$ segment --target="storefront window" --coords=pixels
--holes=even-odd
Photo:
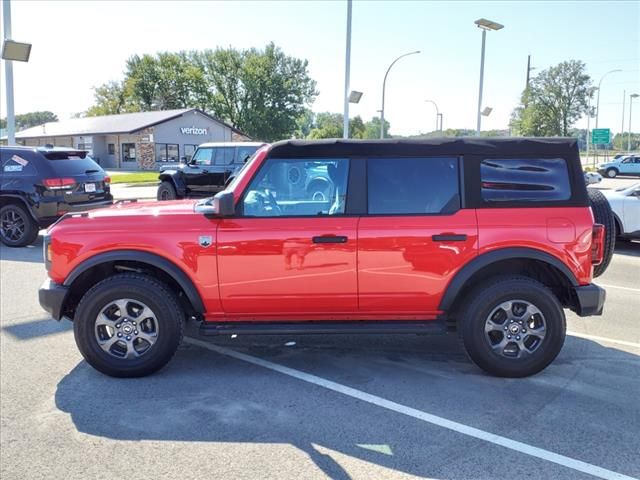
[[[156,162],[179,162],[179,148],[178,144],[164,144],[158,143],[155,145],[156,151]]]
[[[136,160],[136,152],[135,143],[123,143],[122,146],[122,156],[123,162],[135,162]]]

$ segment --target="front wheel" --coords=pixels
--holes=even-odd
[[[614,178],[616,177],[618,173],[617,169],[613,168],[610,168],[606,170],[606,174],[608,178]]]
[[[162,181],[158,188],[157,195],[157,199],[161,201],[166,200],[175,200],[177,197],[177,192],[173,184],[169,181],[164,180],[166,181]]]
[[[540,372],[552,362],[561,350],[566,335],[566,324],[563,309],[554,294],[542,284],[527,277],[497,277],[493,282],[484,282],[473,290],[463,299],[465,306],[460,313],[459,322],[459,329],[465,349],[473,361],[481,368],[490,374],[502,377],[525,377]]]
[[[166,285],[155,279],[146,275],[125,273],[112,276],[100,282],[87,291],[78,305],[74,319],[74,332],[76,343],[85,360],[98,371],[113,377],[141,377],[155,372],[167,364],[177,350],[183,335],[184,314],[178,303],[176,296]]]

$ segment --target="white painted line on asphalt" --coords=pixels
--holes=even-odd
[[[640,349],[640,343],[629,342],[610,338],[592,335],[585,334],[571,331],[567,331],[567,334],[573,336],[591,340],[599,341],[609,343],[638,348]]]
[[[640,294],[640,289],[636,288],[627,287],[612,285],[597,283],[598,286],[605,288],[611,288],[618,289],[635,292],[639,292]]]
[[[531,456],[600,478],[610,480],[640,480],[607,469],[501,436],[400,404],[320,377],[236,351],[199,340],[185,337],[185,342],[271,370],[345,395],[431,424],[491,443]]]

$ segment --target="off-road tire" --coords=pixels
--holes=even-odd
[[[554,360],[562,348],[566,333],[566,322],[563,309],[555,295],[544,285],[530,278],[522,276],[500,276],[481,283],[462,298],[464,305],[458,315],[458,330],[464,347],[472,361],[482,369],[491,375],[516,378],[530,376],[543,370]],[[485,335],[485,324],[491,312],[502,303],[511,300],[519,300],[529,302],[542,312],[546,326],[546,334],[539,346],[534,352],[522,358],[507,358],[491,348],[490,342]]]
[[[5,233],[4,229],[0,228],[0,241],[4,244],[10,247],[22,247],[33,244],[38,237],[39,231],[40,230],[39,226],[29,213],[23,206],[16,204],[9,204],[0,208],[0,221],[4,222],[6,216],[11,216],[22,221],[22,232],[17,238],[11,238],[7,235]]]
[[[615,246],[616,234],[616,227],[614,214],[606,197],[598,189],[588,189],[589,198],[595,222],[605,226],[603,260],[599,265],[594,266],[593,276],[597,277],[603,274],[606,270],[612,258]]]
[[[163,283],[147,275],[135,273],[125,273],[111,276],[95,285],[84,294],[76,310],[74,318],[74,334],[77,346],[87,362],[97,370],[112,377],[142,377],[158,371],[168,363],[176,352],[183,338],[185,320],[183,311],[179,306],[176,295]],[[108,303],[121,298],[137,300],[148,306],[154,313],[159,325],[157,340],[146,353],[135,359],[116,358],[103,350],[99,345],[95,333],[95,323],[100,312]]]
[[[158,187],[157,194],[157,198],[159,201],[166,200],[174,200],[178,198],[176,189],[173,184],[169,181],[164,180],[166,181],[162,181]]]

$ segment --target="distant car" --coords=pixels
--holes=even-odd
[[[636,175],[640,176],[640,155],[629,155],[616,158],[614,158],[613,161],[601,164],[598,167],[598,172],[609,178],[614,178],[619,175]]]
[[[35,241],[41,228],[46,228],[67,212],[77,212],[110,205],[114,202],[110,190],[110,179],[102,168],[88,156],[86,151],[59,147],[30,147],[13,146],[0,148],[0,241],[10,247],[20,247],[28,245]]]
[[[183,163],[170,165],[162,167],[159,176],[161,182],[158,188],[157,195],[157,200],[170,200],[186,198],[202,198],[212,196],[223,189],[229,178],[235,174],[263,143],[255,142],[227,142],[225,143],[204,143],[199,146],[191,159]]]
[[[616,228],[616,233],[619,238],[640,238],[640,182],[628,187],[615,190],[603,190],[602,192],[607,199],[614,213]]]
[[[590,185],[594,184],[599,183],[601,182],[603,178],[599,173],[595,172],[584,172],[585,181],[586,185]]]

